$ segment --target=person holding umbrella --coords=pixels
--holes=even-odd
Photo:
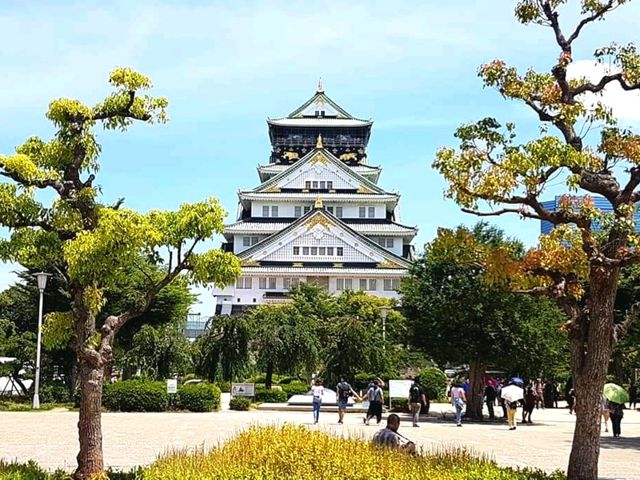
[[[603,395],[607,400],[609,415],[612,425],[613,434],[614,438],[619,438],[621,434],[621,423],[624,413],[624,403],[629,400],[629,394],[621,387],[613,383],[609,383],[604,386]]]
[[[518,403],[524,397],[522,388],[516,384],[518,380],[522,384],[523,384],[522,380],[516,377],[511,379],[510,385],[502,389],[501,396],[505,403],[507,408],[507,414],[509,430],[516,430],[516,415]]]

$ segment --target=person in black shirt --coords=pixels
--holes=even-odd
[[[489,384],[485,388],[484,394],[487,407],[489,414],[489,419],[491,420],[495,419],[494,406],[497,394],[495,389],[493,385]]]
[[[422,389],[415,379],[409,391],[409,404],[411,412],[413,416],[413,427],[418,427],[419,416],[423,403],[426,404],[426,397]]]

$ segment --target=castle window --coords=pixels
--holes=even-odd
[[[359,218],[366,218],[366,207],[359,207]]]
[[[368,207],[368,214],[369,218],[375,218],[375,207]]]
[[[331,181],[327,181],[327,189],[333,189],[333,182]]]
[[[266,206],[266,205],[262,207],[262,216],[265,217],[269,217],[269,213],[270,211],[269,206]]]
[[[316,256],[318,253],[318,248],[316,247],[311,247],[311,254],[312,256]]]
[[[343,256],[343,247],[336,247],[336,255],[339,256]]]
[[[342,218],[343,216],[343,207],[335,207],[335,216],[339,218]]]
[[[311,189],[311,181],[305,181],[305,189]]]
[[[236,288],[238,289],[251,289],[252,287],[252,277],[241,277],[237,279]]]
[[[384,279],[384,290],[387,291],[397,291],[400,287],[400,279]]]
[[[334,252],[334,248],[332,247],[327,247],[327,255],[329,256],[333,256]]]
[[[300,253],[300,247],[296,246],[294,246],[293,249],[293,255],[299,255]]]
[[[297,218],[301,216],[302,214],[302,207],[300,206],[295,206],[294,209],[294,216]]]
[[[303,209],[304,214],[308,213],[310,211],[311,207],[309,206],[304,206]]]
[[[271,216],[274,217],[278,217],[278,206],[272,206],[271,209]]]
[[[318,252],[318,254],[322,256],[326,255],[326,248],[324,247],[319,247]]]

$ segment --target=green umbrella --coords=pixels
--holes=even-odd
[[[612,383],[607,383],[604,387],[603,393],[604,397],[608,400],[619,404],[623,404],[629,401],[629,394],[623,388],[616,384]]]

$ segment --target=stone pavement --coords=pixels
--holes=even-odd
[[[363,425],[361,414],[347,413],[344,425],[336,425],[337,414],[327,412],[321,413],[319,426],[312,426],[312,412],[270,412],[260,411],[242,412],[225,411],[214,413],[103,413],[103,427],[105,459],[107,465],[119,469],[127,469],[137,465],[148,464],[165,451],[175,449],[211,448],[251,425],[260,424],[281,424],[287,422],[304,424],[338,434],[342,433],[367,438],[372,436],[378,428]],[[529,466],[552,470],[565,468],[570,450],[574,420],[566,409],[534,410],[532,425],[522,425],[515,431],[509,431],[504,423],[467,423],[461,428],[456,428],[450,412],[443,421],[440,412],[452,410],[448,405],[436,404],[431,407],[431,416],[422,421],[420,428],[411,428],[409,418],[404,416],[400,432],[427,449],[455,446],[463,446],[492,457],[503,466]],[[22,461],[33,459],[44,467],[52,469],[59,467],[69,470],[74,468],[77,449],[77,412],[52,411],[48,412],[0,412],[0,458]],[[601,479],[640,479],[640,412],[626,410],[622,425],[622,438],[614,440],[609,433],[603,432],[599,470]]]

